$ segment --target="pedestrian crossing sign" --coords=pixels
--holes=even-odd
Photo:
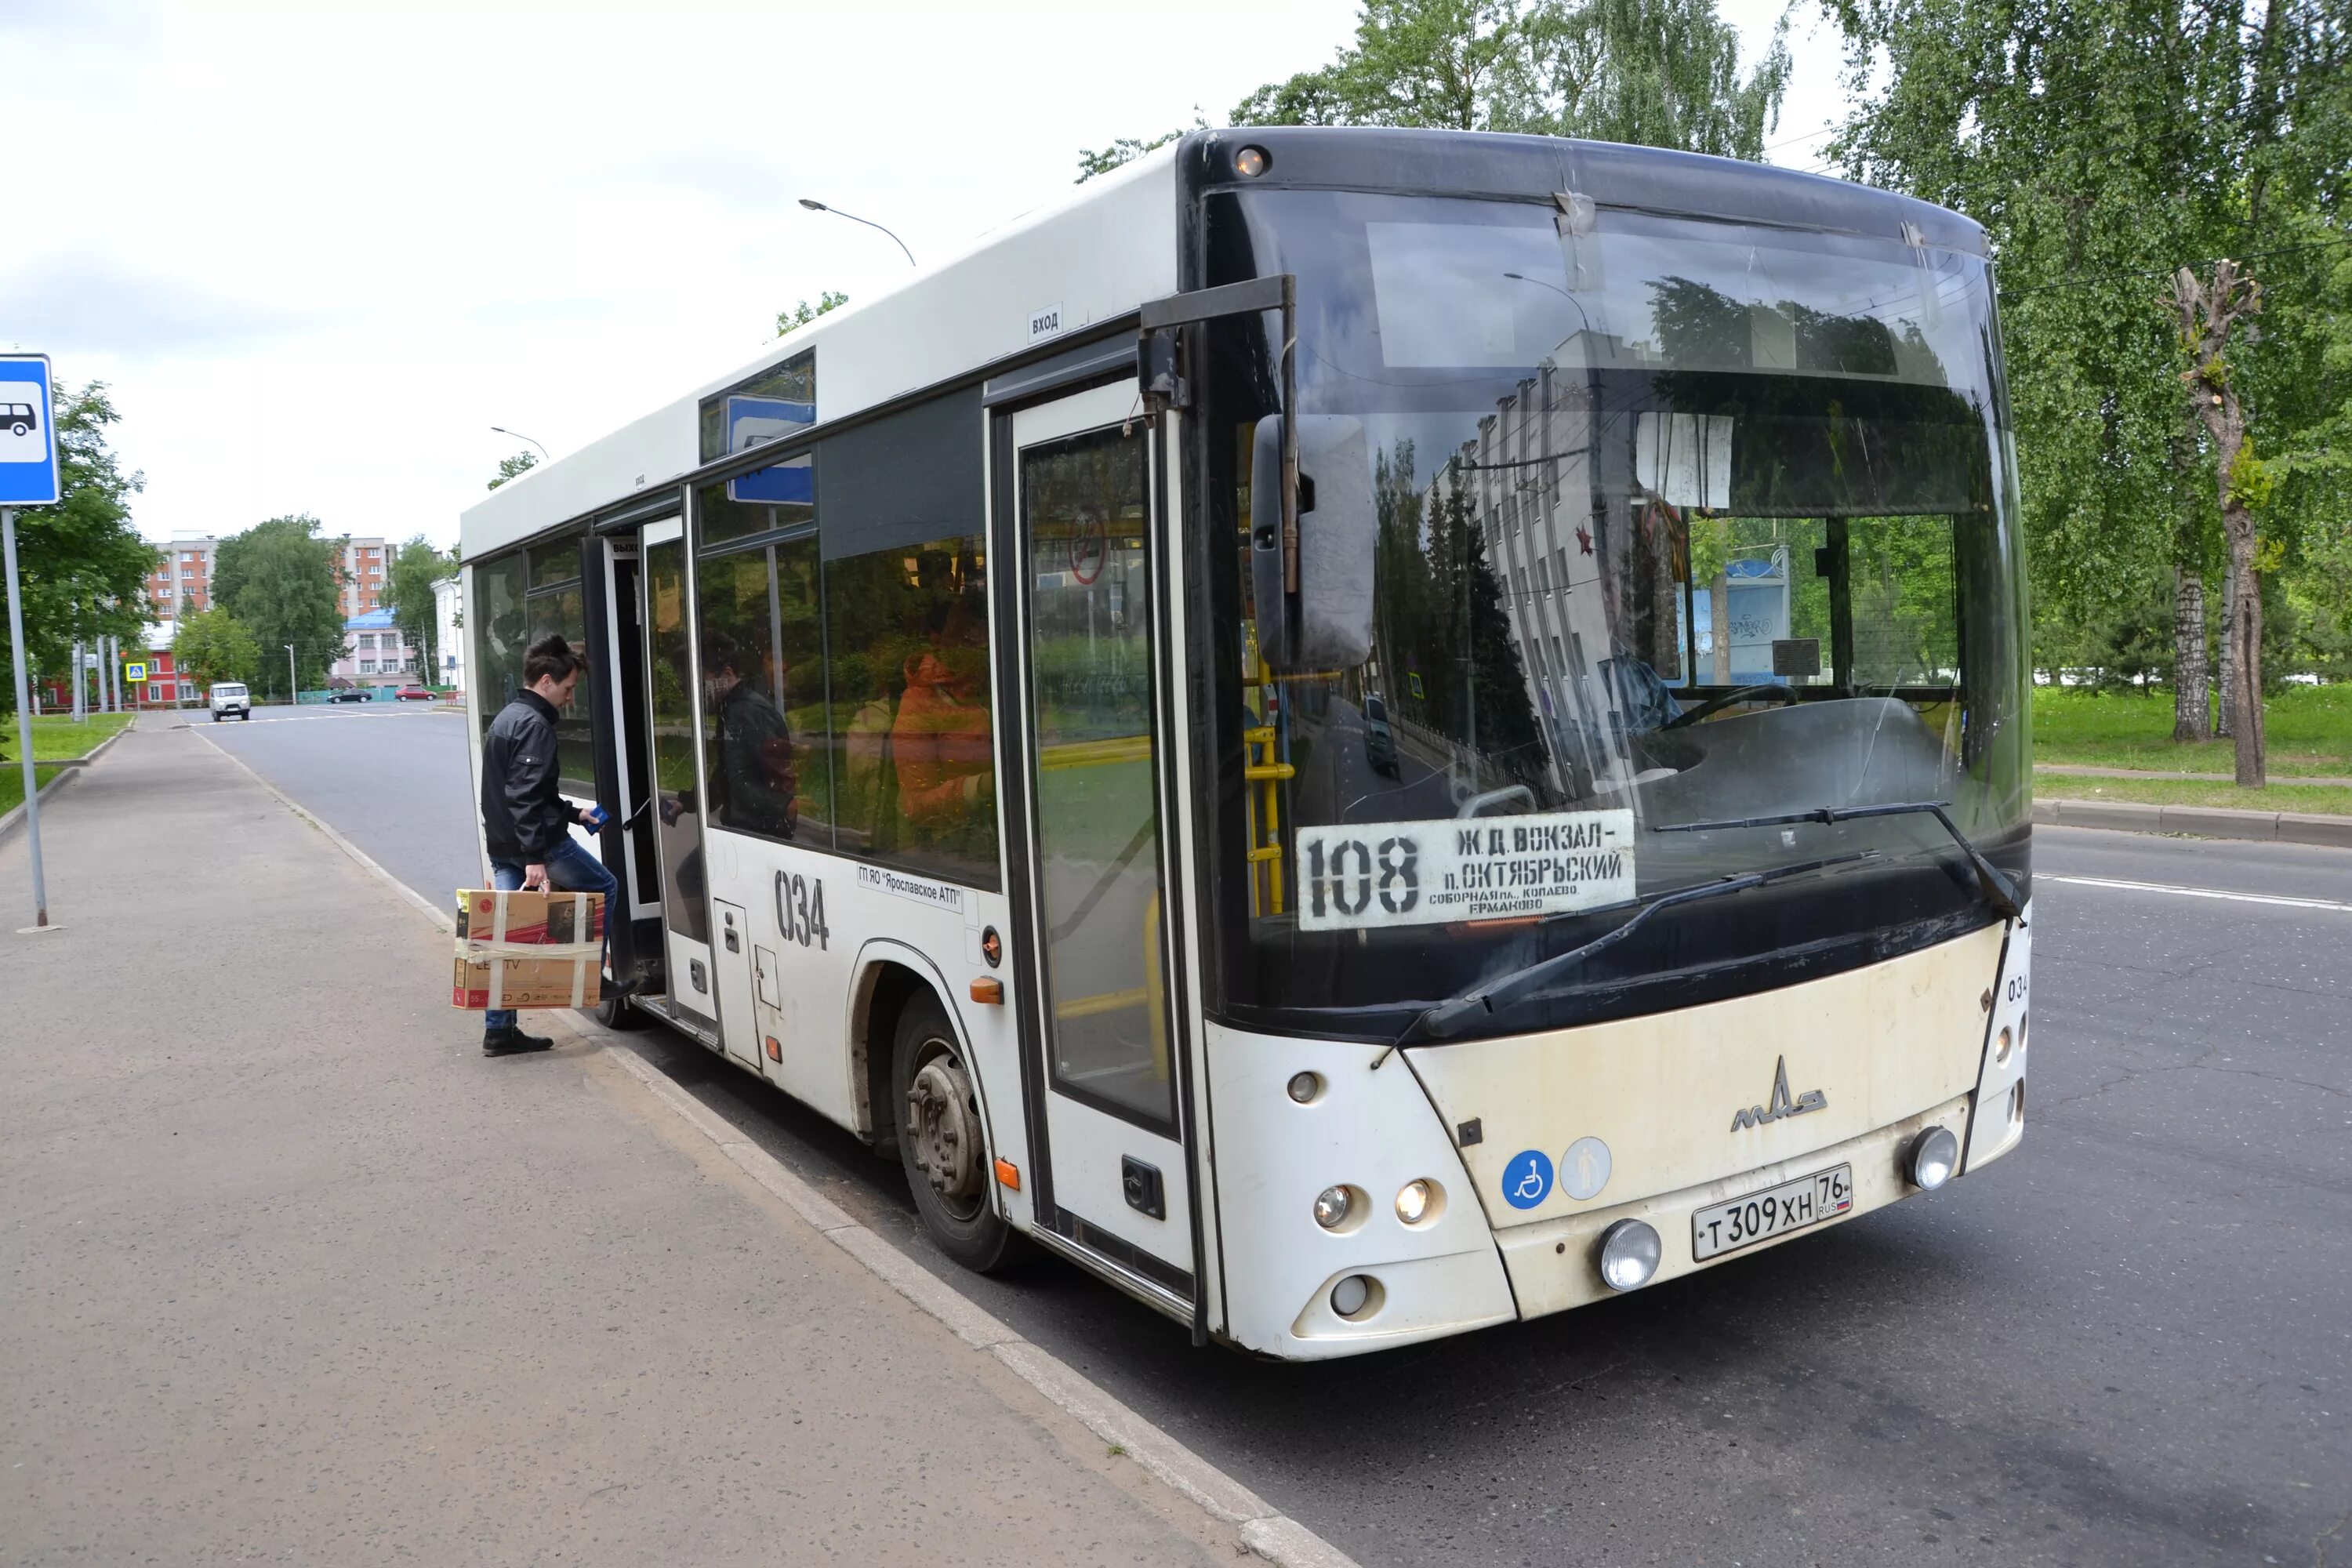
[[[144,683],[148,678],[147,666],[142,662],[132,662],[126,664],[123,673],[124,681],[131,683]]]

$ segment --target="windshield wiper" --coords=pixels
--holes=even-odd
[[[2008,918],[2022,921],[2023,911],[2013,885],[1957,826],[1946,811],[1947,803],[1912,802],[1843,808],[1820,807],[1798,812],[1717,821],[1654,826],[1650,830],[1656,833],[1708,831],[1815,823],[1829,825],[1846,820],[1905,815],[1932,815],[1968,858],[1987,902]]]
[[[1863,850],[1701,884],[1662,895],[1647,903],[1622,924],[1580,946],[1528,966],[1423,1011],[1400,1036],[1391,1050],[1422,1038],[1445,1039],[1457,1033],[1470,1020],[1507,1007],[1580,962],[1628,937],[1658,910],[1724,896],[1832,866],[1875,857],[1879,850]]]

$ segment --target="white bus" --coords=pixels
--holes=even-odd
[[[1832,181],[1705,157],[1544,139],[1363,129],[1195,132],[876,299],[810,322],[756,362],[491,493],[462,519],[478,738],[541,632],[568,632],[592,660],[564,753],[620,881],[613,962],[653,1016],[896,1156],[940,1247],[975,1269],[1034,1245],[1092,1271],[1213,1340],[1283,1359],[1339,1356],[1555,1311],[1675,1278],[1931,1189],[2013,1149],[2023,1129],[2030,821],[2021,553],[1993,289],[1980,229],[1945,210]]]

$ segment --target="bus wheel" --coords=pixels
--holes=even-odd
[[[961,1047],[937,1001],[926,992],[911,998],[899,1016],[893,1049],[893,1075],[899,1121],[898,1141],[902,1166],[929,1232],[956,1262],[980,1272],[992,1271],[1009,1259],[1014,1232],[992,1209],[989,1186],[990,1160],[976,1092]]]

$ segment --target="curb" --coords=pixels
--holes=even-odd
[[[985,1353],[1162,1483],[1221,1521],[1236,1526],[1249,1552],[1283,1568],[1359,1568],[1352,1559],[1297,1521],[1288,1517],[1050,1352],[1030,1342],[827,1199],[728,1121],[679,1088],[614,1032],[583,1013],[567,1009],[561,1028],[600,1049],[677,1115],[714,1143],[730,1161],[818,1232],[979,1352]],[[454,931],[454,916],[420,897],[331,826],[286,795],[241,760],[192,729],[194,734],[445,931]]]
[[[34,798],[37,803],[46,803],[51,795],[84,772],[135,726],[135,721],[105,739],[80,758],[47,762],[36,761],[36,768],[47,766],[58,769],[54,777],[37,788]],[[21,827],[28,814],[27,804],[21,802],[0,817],[0,841],[5,841]],[[21,767],[21,760],[13,759],[4,765],[13,769]]]
[[[2151,833],[2192,835],[2224,839],[2352,847],[2352,816],[2097,801],[2036,798],[2032,819],[2039,824]]]

